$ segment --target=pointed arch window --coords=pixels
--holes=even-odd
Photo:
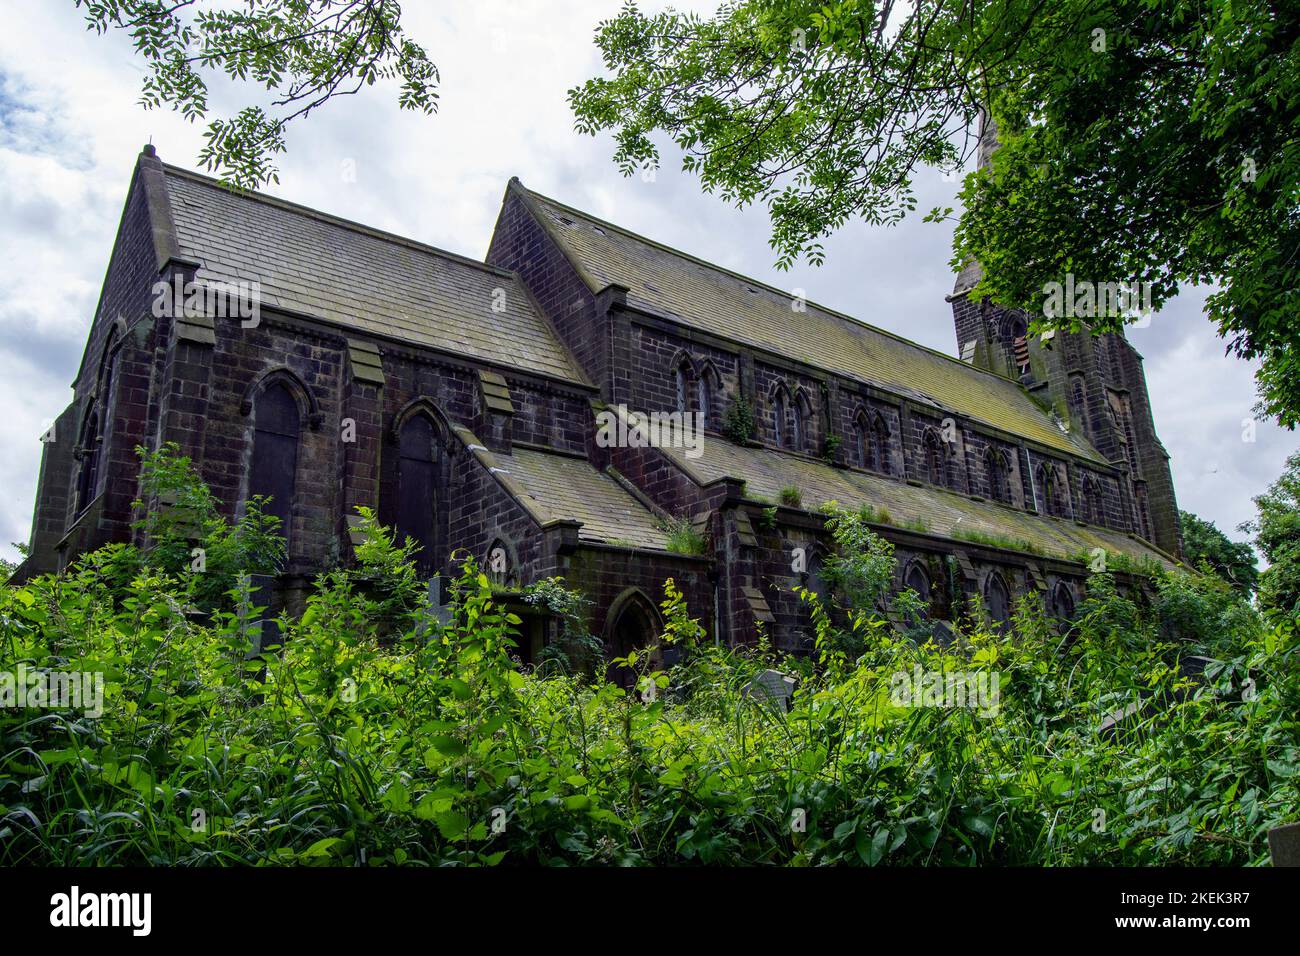
[[[926,431],[923,440],[923,449],[928,480],[932,485],[947,487],[947,471],[943,445],[937,433],[931,428]]]
[[[860,412],[855,419],[853,428],[854,446],[854,454],[853,463],[860,468],[868,468],[870,459],[868,428],[865,415]]]
[[[76,480],[75,511],[79,514],[87,508],[96,496],[98,490],[105,437],[111,435],[112,412],[114,403],[114,385],[120,353],[121,336],[117,327],[110,331],[100,362],[94,392],[80,432],[76,455],[80,462]]]
[[[77,487],[76,510],[78,514],[86,509],[95,496],[98,482],[99,463],[102,444],[99,422],[99,409],[92,407],[83,425],[78,447],[81,456]]]
[[[1079,503],[1079,518],[1088,523],[1099,524],[1099,490],[1097,485],[1090,475],[1085,477],[1081,485]]]
[[[700,428],[708,428],[711,420],[711,408],[712,404],[711,385],[708,374],[701,372],[696,384],[697,423]]]
[[[985,585],[985,606],[991,621],[996,625],[1005,626],[1011,621],[1011,602],[1009,589],[999,572],[994,571],[989,576]]]
[[[1073,595],[1069,587],[1062,581],[1058,581],[1052,593],[1051,604],[1051,612],[1060,622],[1068,622],[1073,620],[1075,612],[1075,603]]]
[[[775,443],[777,447],[785,447],[786,423],[786,400],[784,391],[778,391],[773,400],[773,419]]]
[[[436,565],[436,519],[438,511],[436,471],[438,460],[438,447],[434,422],[427,414],[418,413],[411,416],[402,424],[398,434],[398,456],[395,523],[396,539],[401,542],[411,539],[419,549],[414,558],[416,564],[424,573],[431,573]]]
[[[889,449],[889,432],[882,416],[878,413],[873,416],[868,435],[868,456],[867,467],[874,471],[884,474],[890,474]]]
[[[254,426],[253,448],[248,487],[249,497],[264,496],[269,499],[263,513],[276,515],[281,521],[280,533],[288,538],[293,510],[301,419],[298,403],[288,387],[280,382],[274,382],[257,396],[253,404]]]
[[[518,586],[518,577],[512,549],[502,539],[497,539],[488,550],[485,566],[486,571],[492,583],[500,587],[512,588]]]
[[[605,640],[607,657],[611,659],[627,657],[630,652],[647,648],[655,642],[662,630],[660,619],[652,603],[640,590],[631,589],[614,600],[607,617]],[[631,668],[611,666],[607,670],[607,679],[625,688],[632,687],[634,680],[634,673]],[[661,653],[656,651],[655,658]]]
[[[684,360],[675,367],[675,390],[676,410],[684,414],[688,411],[689,382],[688,369]]]
[[[793,403],[793,427],[792,431],[793,449],[797,451],[806,451],[805,444],[807,429],[807,402],[802,394],[797,394]]]
[[[987,497],[991,500],[1007,503],[1010,499],[1006,457],[998,450],[990,446],[985,453],[986,483]]]
[[[1031,373],[1028,339],[1028,319],[1023,313],[1017,312],[1009,315],[1004,327],[1007,335],[1011,340],[1012,346],[1012,360],[1018,375],[1022,377]]]

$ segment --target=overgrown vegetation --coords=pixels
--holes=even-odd
[[[780,492],[780,499],[782,504],[788,507],[794,508],[798,508],[802,507],[803,498],[801,490],[796,485],[790,485],[782,488]]]
[[[559,673],[589,680],[603,674],[604,666],[604,645],[587,629],[586,620],[591,603],[584,595],[567,587],[562,578],[550,577],[534,583],[524,589],[524,602],[553,614],[557,622],[557,635],[543,650],[538,669],[539,673]]]
[[[1206,521],[1189,512],[1179,511],[1185,561],[1190,567],[1217,575],[1245,595],[1252,594],[1258,583],[1257,559],[1249,543],[1232,541],[1211,521]]]
[[[703,555],[707,549],[707,540],[705,535],[697,529],[689,517],[666,518],[661,525],[668,537],[667,550],[676,553],[690,555]]]
[[[861,512],[831,511],[837,553],[823,566],[831,598],[804,591],[816,637],[812,658],[788,658],[766,646],[735,650],[711,644],[671,581],[664,588],[665,643],[677,647],[681,662],[663,672],[653,647],[611,663],[631,672],[628,689],[549,664],[523,669],[513,655],[518,618],[501,607],[486,575],[465,560],[445,627],[422,614],[404,551],[370,517],[356,564],[321,576],[300,620],[280,620],[283,646],[258,656],[254,632],[229,595],[209,607],[188,577],[139,559],[125,578],[120,544],[87,556],[67,573],[0,590],[0,674],[24,668],[104,674],[103,715],[33,705],[0,709],[0,864],[447,864],[1253,864],[1267,861],[1266,830],[1300,814],[1300,641],[1294,617],[1264,618],[1216,578],[1159,572],[1152,601],[1121,593],[1111,572],[1095,575],[1068,631],[1025,600],[1006,631],[989,630],[969,616],[950,644],[918,643],[897,632],[885,611],[922,612],[907,594],[890,599],[895,559]],[[973,708],[898,700],[900,674],[942,687],[951,678],[997,680],[998,694]],[[788,714],[740,692],[760,667],[783,668],[801,676]],[[581,628],[582,602],[555,581],[533,585],[531,597]],[[1201,677],[1185,676],[1193,656]]]
[[[1270,565],[1260,576],[1259,603],[1263,609],[1288,614],[1300,614],[1300,451],[1288,457],[1284,472],[1270,487],[1266,493],[1253,499],[1258,511],[1258,520],[1243,525],[1243,529],[1256,535],[1256,544]]]
[[[1026,540],[995,534],[986,533],[971,529],[956,528],[951,533],[952,537],[974,543],[1042,556],[1046,552],[1039,546]]]
[[[753,410],[751,404],[745,399],[738,397],[727,406],[723,422],[723,433],[731,443],[744,446],[752,439],[755,431],[755,423]]]
[[[842,446],[842,440],[839,436],[831,434],[827,436],[823,444],[821,459],[828,464],[834,464],[839,450]]]

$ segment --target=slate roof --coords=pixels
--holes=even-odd
[[[650,549],[667,550],[668,534],[660,528],[658,518],[618,482],[585,460],[516,446],[511,455],[495,454],[498,465],[523,486],[529,496],[553,518],[572,519],[583,522],[578,534],[580,540],[615,543]]]
[[[1071,520],[1045,517],[926,485],[916,486],[855,470],[843,469],[765,448],[741,447],[721,439],[705,439],[701,457],[688,460],[682,450],[664,448],[664,452],[697,480],[706,483],[727,476],[746,481],[746,497],[760,497],[778,504],[782,489],[793,485],[802,492],[802,509],[817,510],[829,500],[854,509],[864,504],[888,511],[891,524],[904,528],[908,522],[923,521],[929,533],[960,540],[963,534],[972,532],[1029,544],[1046,555],[1070,560],[1096,547],[1138,558],[1147,557],[1172,567],[1169,558],[1142,541],[1100,526],[1082,526]]]
[[[614,283],[628,287],[628,304],[730,340],[744,343],[919,400],[1061,451],[1099,462],[1105,460],[1082,435],[1063,433],[1052,418],[1016,383],[808,301],[805,312],[793,311],[791,295],[635,234],[529,190],[513,179],[510,186],[523,196],[594,292]]]
[[[204,263],[198,277],[230,282],[259,281],[263,304],[309,315],[354,329],[574,382],[586,380],[514,274],[260,194],[232,192],[211,179],[165,164],[163,170],[181,254]],[[503,311],[493,312],[494,291],[504,291]]]

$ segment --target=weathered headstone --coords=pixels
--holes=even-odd
[[[1269,830],[1269,845],[1273,866],[1300,867],[1300,823],[1292,823]]]
[[[278,647],[283,643],[278,620],[275,616],[268,613],[274,581],[274,575],[253,575],[243,574],[238,578],[239,596],[237,615],[241,632],[248,641],[247,660],[261,656],[265,650]]]
[[[742,687],[742,693],[751,698],[780,706],[784,710],[788,712],[796,681],[794,677],[771,669],[762,670],[749,682]]]
[[[1121,708],[1108,712],[1101,722],[1097,731],[1099,735],[1116,732],[1119,725],[1142,710],[1142,701],[1133,701]]]
[[[436,574],[428,580],[425,604],[422,610],[422,619],[417,629],[419,636],[425,638],[447,626],[451,622],[453,614],[453,606],[447,602],[447,590],[440,574]]]

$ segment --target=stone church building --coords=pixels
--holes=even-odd
[[[1182,551],[1168,456],[1156,435],[1140,357],[1121,334],[1058,333],[1044,341],[1027,336],[1025,316],[966,297],[975,275],[963,272],[951,297],[958,357],[945,355],[624,230],[509,181],[485,261],[479,262],[260,194],[231,192],[204,176],[164,164],[148,146],[139,157],[71,402],[45,440],[29,557],[18,576],[56,570],[104,542],[131,540],[139,472],[135,447],[179,443],[232,517],[252,495],[267,494],[284,523],[289,558],[277,585],[277,602],[293,608],[320,569],[351,559],[356,506],[367,506],[420,545],[423,570],[454,574],[453,551],[474,554],[509,590],[558,574],[591,599],[591,628],[616,655],[656,633],[665,578],[675,578],[695,616],[722,642],[753,641],[761,626],[784,649],[806,648],[810,622],[793,589],[820,586],[818,568],[828,544],[821,504],[870,505],[898,557],[898,582],[923,596],[936,623],[975,609],[1005,620],[1017,595],[1035,591],[1054,614],[1068,618],[1084,595],[1088,556],[1098,549],[1170,564]],[[705,431],[696,447],[601,440],[597,422],[674,411],[697,413]],[[160,282],[171,288],[257,288],[257,314],[158,308]],[[534,621],[520,652],[535,656],[549,629]]]

